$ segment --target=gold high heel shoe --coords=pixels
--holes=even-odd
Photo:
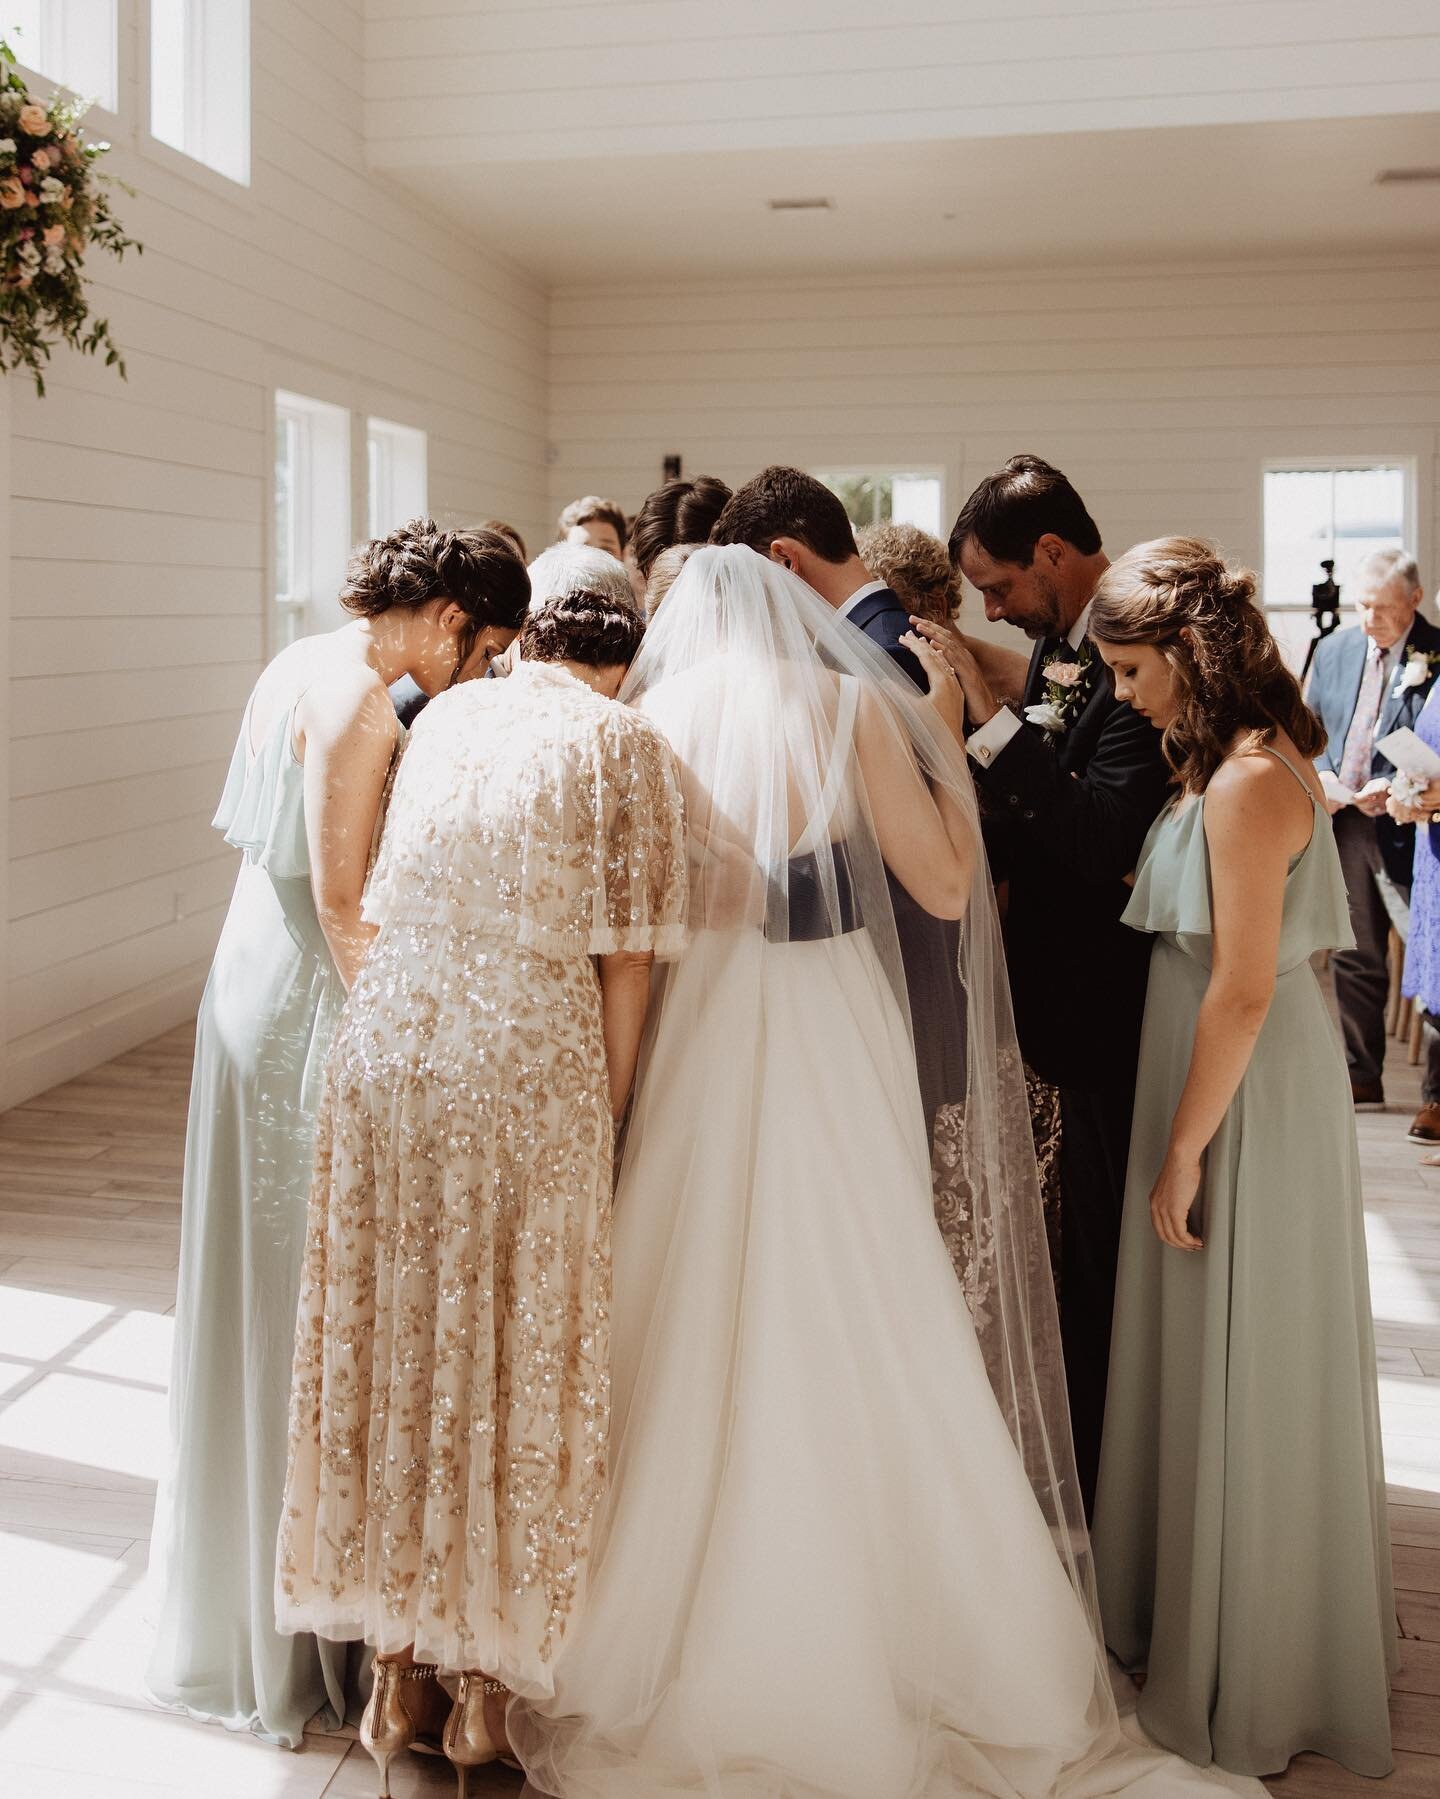
[[[457,1799],[467,1799],[469,1769],[499,1759],[501,1752],[485,1721],[484,1706],[486,1696],[507,1692],[503,1684],[471,1671],[459,1674],[458,1693],[445,1728],[442,1740],[443,1750],[455,1770],[457,1779]]]
[[[374,1686],[360,1724],[360,1741],[376,1763],[381,1775],[380,1799],[390,1799],[389,1768],[394,1755],[410,1747],[429,1754],[440,1753],[438,1747],[421,1733],[412,1712],[404,1703],[402,1689],[405,1682],[436,1681],[436,1667],[431,1664],[400,1664],[377,1656],[372,1663]]]

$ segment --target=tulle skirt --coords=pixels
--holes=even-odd
[[[557,1657],[553,1701],[511,1706],[511,1734],[535,1787],[568,1799],[631,1799],[702,1793],[738,1799],[939,1799],[939,1795],[1181,1794],[1221,1783],[1120,1738],[1101,1654],[995,1403],[964,1300],[934,1222],[924,1123],[910,1042],[890,987],[863,931],[818,943],[768,944],[757,934],[702,933],[670,974],[653,1022],[615,1209],[613,1329],[616,1473],[597,1533],[591,1590]]]

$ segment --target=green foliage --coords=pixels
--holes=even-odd
[[[125,376],[124,361],[105,319],[92,317],[84,273],[84,257],[95,245],[120,259],[129,249],[141,254],[142,246],[126,235],[111,210],[110,191],[124,185],[101,173],[96,165],[110,145],[86,139],[79,126],[86,106],[60,93],[44,103],[31,98],[11,47],[0,39],[0,370],[26,369],[44,394],[44,369],[57,342],[96,356]]]

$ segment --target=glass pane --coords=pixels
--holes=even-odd
[[[151,133],[158,139],[178,149],[187,150],[187,61],[186,0],[151,0]]]
[[[1405,538],[1405,470],[1392,464],[1361,467],[1267,471],[1264,477],[1264,543],[1263,600],[1272,615],[1272,626],[1291,666],[1301,666],[1316,632],[1311,610],[1311,588],[1325,579],[1322,560],[1332,560],[1344,608],[1358,564],[1375,549],[1403,546]]]
[[[898,475],[894,477],[892,489],[891,517],[895,523],[909,524],[938,537],[941,533],[941,482],[936,476]]]
[[[242,184],[250,179],[249,7],[246,0],[151,0],[151,135]]]
[[[886,520],[890,517],[891,483],[887,475],[821,474],[816,477],[840,498],[853,525],[859,527]]]
[[[296,526],[296,425],[292,418],[281,415],[276,420],[275,506],[276,598],[284,599],[296,592],[295,530]]]
[[[12,0],[0,14],[0,26],[22,64],[43,74],[82,97],[114,111],[116,104],[116,0]]]
[[[819,472],[815,476],[840,498],[853,525],[857,527],[887,522],[912,524],[937,536],[940,531],[941,483],[938,477],[905,473],[876,472],[863,474]]]
[[[1265,542],[1264,594],[1267,607],[1309,606],[1311,586],[1322,579],[1321,559],[1335,560],[1335,579],[1344,587],[1363,558],[1375,549],[1400,546],[1404,540],[1405,477],[1402,469],[1391,465],[1366,468],[1266,472],[1264,484],[1264,520]]]
[[[1335,577],[1345,591],[1351,586],[1358,565],[1376,549],[1403,547],[1405,486],[1403,470],[1392,467],[1380,467],[1334,472],[1334,531]]]
[[[386,445],[373,430],[368,439],[368,535],[372,540],[384,537],[389,528],[385,521],[389,516],[390,506],[388,491]]]
[[[54,49],[45,25],[57,17],[58,9],[55,0],[10,0],[2,16],[8,29],[5,34],[21,63],[26,67],[49,75],[55,79],[61,78],[50,62]]]

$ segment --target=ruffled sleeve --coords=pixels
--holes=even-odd
[[[1208,859],[1203,830],[1203,801],[1193,801],[1179,814],[1170,806],[1157,818],[1142,850],[1131,895],[1122,915],[1122,922],[1140,932],[1191,937],[1209,936],[1213,932]]]
[[[290,713],[284,716],[253,758],[247,748],[249,713],[247,708],[213,825],[224,834],[225,841],[275,878],[309,878],[309,862],[303,802],[303,770],[292,754]]]
[[[601,738],[599,778],[600,876],[588,949],[592,955],[647,951],[662,959],[678,956],[686,946],[689,890],[685,814],[678,765],[670,746],[650,721],[617,707]]]

